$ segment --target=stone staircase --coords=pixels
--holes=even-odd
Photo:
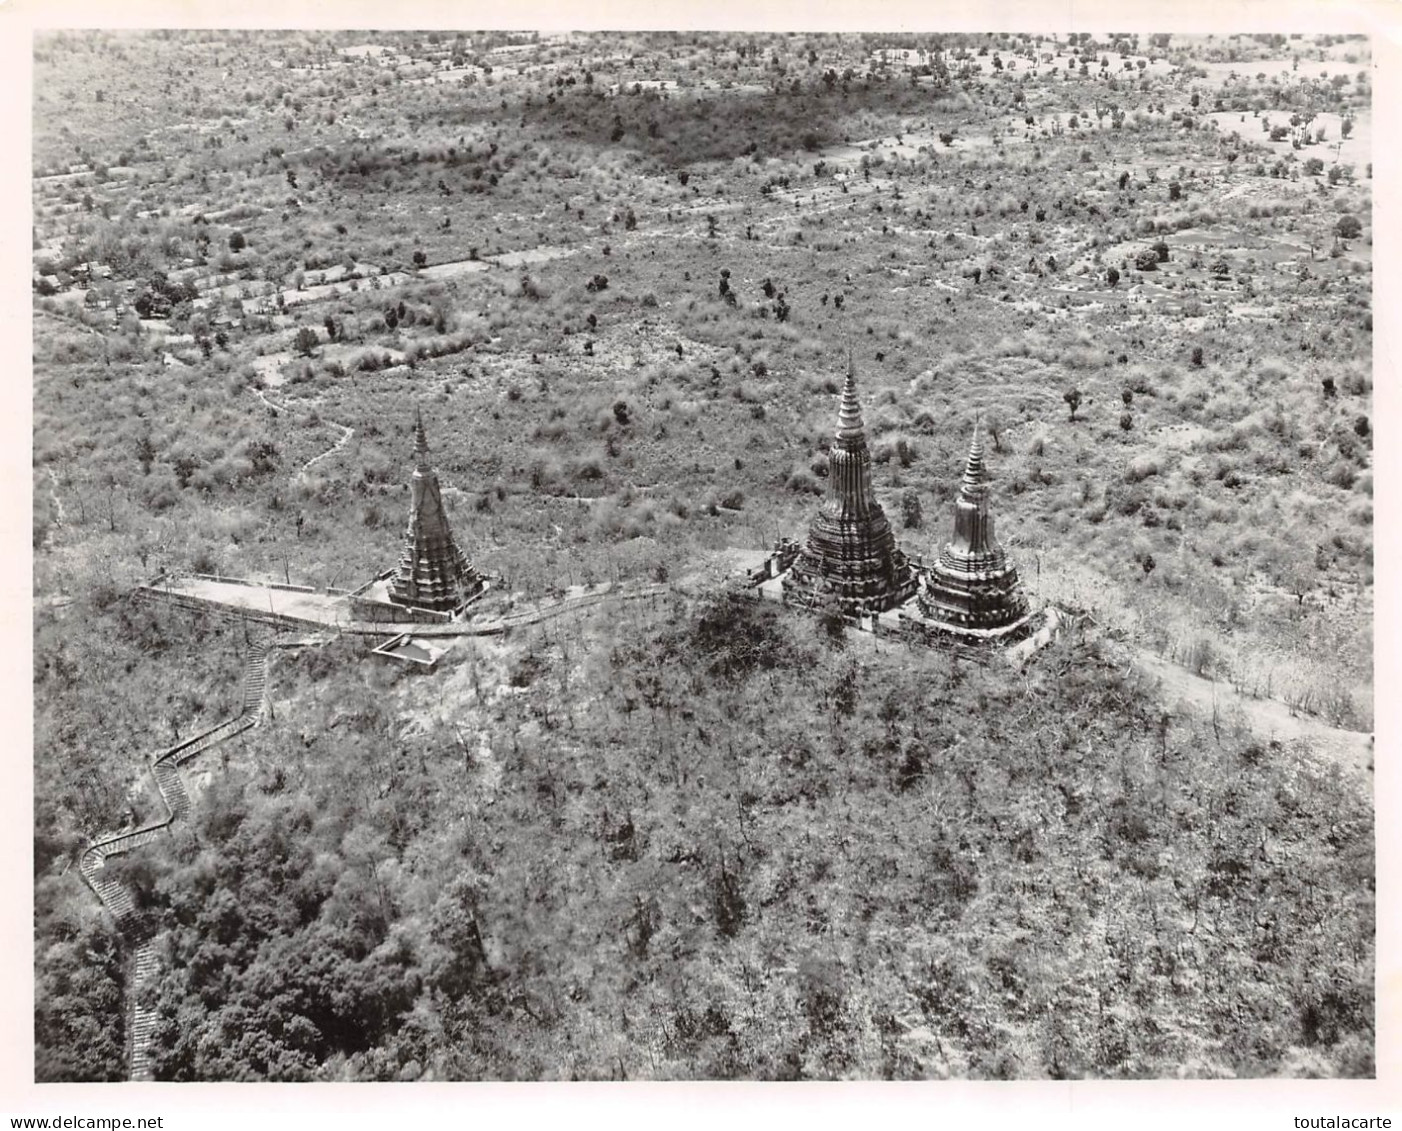
[[[153,763],[153,772],[159,791],[169,807],[173,819],[182,819],[189,816],[190,803],[187,791],[173,761],[166,760]]]
[[[156,1014],[140,1004],[142,992],[156,969],[156,955],[150,928],[140,915],[131,889],[104,874],[107,859],[149,845],[175,821],[189,817],[192,803],[178,768],[202,753],[263,722],[268,709],[267,684],[268,659],[275,642],[267,638],[250,643],[243,664],[241,708],[239,714],[155,756],[150,768],[167,815],[140,828],[96,839],[80,856],[79,872],[111,916],[132,950],[127,989],[128,999],[126,1046],[129,1080],[152,1080],[150,1040]]]
[[[133,988],[129,994],[127,1046],[128,1053],[129,1079],[133,1081],[149,1081],[153,1079],[150,1051],[150,1039],[155,1020],[155,1011],[141,1005],[139,990],[148,983],[157,966],[154,941],[148,936],[137,944],[133,953],[129,983]]]
[[[262,722],[267,712],[268,704],[266,691],[267,671],[266,659],[271,646],[269,643],[261,643],[252,647],[244,667],[242,710],[243,715],[253,717]]]

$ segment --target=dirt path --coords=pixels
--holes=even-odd
[[[56,473],[51,466],[46,472],[50,481],[50,497],[53,509],[53,520],[45,536],[44,549],[51,549],[54,544],[57,531],[66,524],[66,512],[59,493],[59,481]]]
[[[1298,741],[1305,743],[1316,753],[1345,767],[1371,772],[1373,765],[1373,743],[1371,734],[1339,729],[1311,716],[1294,714],[1286,704],[1274,699],[1256,699],[1243,697],[1228,684],[1218,683],[1195,675],[1176,664],[1145,650],[1134,649],[1134,664],[1147,680],[1157,685],[1164,703],[1172,708],[1185,705],[1195,712],[1210,718],[1215,710],[1220,717],[1242,712],[1256,737],[1286,744]]]
[[[542,602],[522,611],[508,613],[491,620],[467,621],[445,625],[414,625],[411,630],[414,635],[426,637],[441,636],[493,636],[502,635],[512,630],[533,626],[549,619],[598,605],[611,600],[633,600],[657,598],[666,595],[670,588],[667,584],[645,583],[623,583],[619,585],[607,585],[600,589],[572,594],[551,602]]]
[[[308,460],[301,466],[300,471],[306,471],[317,463],[341,450],[350,440],[354,434],[354,429],[330,420],[324,422],[342,430],[342,436],[329,448]],[[291,411],[285,406],[269,400],[262,390],[256,387],[251,387],[250,391],[268,408],[278,412],[286,412]]]
[[[354,430],[347,426],[328,421],[336,427],[341,428],[343,433],[339,440],[330,448],[309,460],[303,465],[301,470],[307,470],[317,463],[341,450],[354,435]]]

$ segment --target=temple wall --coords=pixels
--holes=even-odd
[[[197,573],[186,575],[197,580],[203,580],[262,589],[269,589],[289,592],[308,593],[329,592],[330,590],[320,590],[315,587],[272,582],[265,582],[244,578]]]

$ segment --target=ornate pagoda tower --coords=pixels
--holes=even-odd
[[[1020,588],[1017,571],[995,537],[993,517],[989,506],[990,488],[984,460],[980,424],[976,421],[956,508],[954,536],[929,569],[917,602],[922,613],[928,619],[955,630],[1012,630],[1027,619],[1028,604]]]
[[[918,576],[896,545],[892,529],[872,490],[870,460],[850,356],[847,376],[841,397],[835,446],[830,450],[827,492],[807,539],[783,582],[784,598],[813,607],[834,603],[847,614],[866,615],[887,611],[909,600],[917,592]]]
[[[415,409],[416,468],[411,479],[411,509],[398,568],[389,585],[390,600],[396,604],[445,612],[458,613],[470,598],[484,588],[485,580],[470,564],[453,537],[444,509],[438,479],[429,462],[428,447],[420,413]]]

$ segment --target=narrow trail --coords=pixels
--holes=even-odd
[[[347,426],[328,421],[336,427],[341,428],[343,433],[340,439],[330,448],[309,460],[300,469],[305,472],[317,463],[341,450],[349,441],[354,434],[354,430]]]
[[[587,593],[565,598],[553,605],[540,607],[523,613],[506,615],[493,622],[484,622],[473,635],[495,635],[513,629],[531,626],[564,614],[600,604],[610,600],[634,600],[662,596],[670,590],[666,584],[651,584],[634,589],[622,590],[614,588],[596,593]]]
[[[1373,736],[1368,733],[1339,729],[1318,718],[1294,712],[1287,704],[1275,699],[1257,699],[1243,696],[1230,685],[1198,676],[1179,665],[1142,648],[1133,648],[1132,663],[1146,679],[1153,683],[1166,706],[1175,707],[1184,705],[1207,718],[1221,718],[1239,713],[1247,720],[1253,733],[1261,740],[1303,745],[1317,755],[1350,769],[1371,774],[1374,762]]]
[[[350,440],[354,434],[354,429],[330,420],[324,422],[342,430],[342,436],[329,448],[308,460],[300,467],[299,471],[306,471],[317,463],[341,450]],[[286,412],[290,411],[287,406],[271,401],[262,390],[254,386],[250,386],[250,391],[269,409],[278,412]]]
[[[263,390],[255,386],[250,386],[250,392],[261,401],[268,408],[276,412],[280,412],[289,411],[285,405],[280,405],[268,399]]]
[[[376,628],[378,634],[393,635],[406,629],[414,636],[433,637],[497,636],[518,629],[532,626],[551,619],[613,600],[635,600],[659,597],[673,590],[669,584],[651,583],[632,587],[611,586],[607,589],[564,597],[552,603],[540,605],[518,613],[508,613],[491,620],[440,625],[401,625]]]
[[[54,509],[54,527],[66,526],[66,511],[58,492],[59,483],[57,473],[50,467],[47,472],[51,485],[50,496]]]
[[[51,467],[46,469],[50,484],[50,499],[52,506],[53,517],[48,529],[45,534],[43,545],[44,550],[51,550],[55,544],[58,531],[63,527],[67,525],[66,512],[59,493],[59,484],[56,472]]]
[[[104,875],[106,860],[150,844],[177,821],[187,818],[192,807],[179,768],[200,754],[262,723],[267,711],[266,683],[269,654],[279,644],[270,636],[251,643],[243,664],[241,709],[237,715],[153,757],[151,770],[166,816],[139,828],[98,838],[81,854],[79,873],[109,913],[131,950],[127,987],[126,1055],[129,1080],[151,1081],[150,1038],[155,1019],[154,1011],[141,1005],[143,991],[156,967],[152,928],[137,908],[133,892],[120,882]]]

